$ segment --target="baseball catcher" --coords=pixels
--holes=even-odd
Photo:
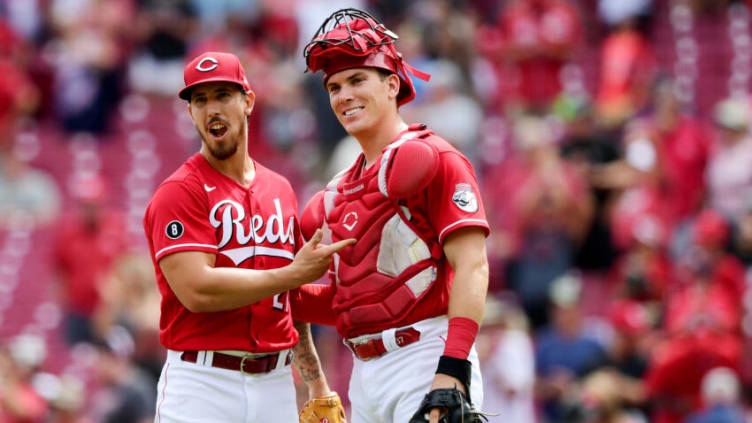
[[[334,325],[354,357],[349,389],[353,423],[478,422],[484,418],[470,404],[483,405],[482,383],[470,384],[481,379],[475,340],[482,317],[488,282],[488,265],[485,242],[489,229],[475,173],[469,160],[449,142],[421,123],[405,123],[398,109],[413,99],[416,93],[411,77],[428,80],[430,76],[410,66],[396,47],[398,36],[368,13],[355,9],[342,9],[325,20],[304,50],[308,71],[323,73],[322,84],[328,95],[332,111],[344,129],[357,140],[362,152],[351,166],[338,174],[309,202],[301,216],[301,231],[306,238],[321,229],[324,243],[355,237],[356,243],[337,252],[330,273],[332,285],[317,285],[315,298],[309,298],[293,309],[299,320]]]

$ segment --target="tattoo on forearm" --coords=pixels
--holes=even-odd
[[[294,325],[300,335],[298,344],[293,349],[294,355],[293,364],[304,382],[310,382],[318,379],[322,377],[320,364],[318,356],[314,347],[309,324],[302,322],[295,322]]]

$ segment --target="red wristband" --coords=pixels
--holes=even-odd
[[[454,317],[449,320],[448,331],[445,348],[443,355],[465,360],[469,354],[478,332],[480,326],[474,320],[463,317]]]

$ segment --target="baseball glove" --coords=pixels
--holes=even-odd
[[[418,410],[411,419],[410,423],[429,423],[429,412],[434,408],[442,408],[446,411],[439,420],[439,423],[480,423],[488,421],[487,417],[481,412],[474,409],[463,392],[455,388],[447,388],[443,389],[436,389],[428,393],[424,398]]]
[[[336,392],[333,392],[326,396],[311,399],[304,404],[303,408],[299,414],[299,423],[345,423],[347,422],[343,406],[339,396]]]

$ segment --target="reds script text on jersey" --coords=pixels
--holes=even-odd
[[[253,269],[270,269],[288,265],[302,244],[297,215],[297,201],[289,182],[282,176],[254,162],[256,173],[251,186],[246,188],[214,169],[200,153],[196,153],[160,185],[146,210],[144,223],[161,296],[160,342],[167,348],[174,350],[240,350],[258,353],[278,351],[297,344],[298,335],[293,326],[287,293],[262,300],[252,305],[233,310],[208,313],[192,313],[181,304],[171,289],[158,264],[159,260],[170,254],[182,251],[199,251],[216,254],[215,267],[235,267]]]

